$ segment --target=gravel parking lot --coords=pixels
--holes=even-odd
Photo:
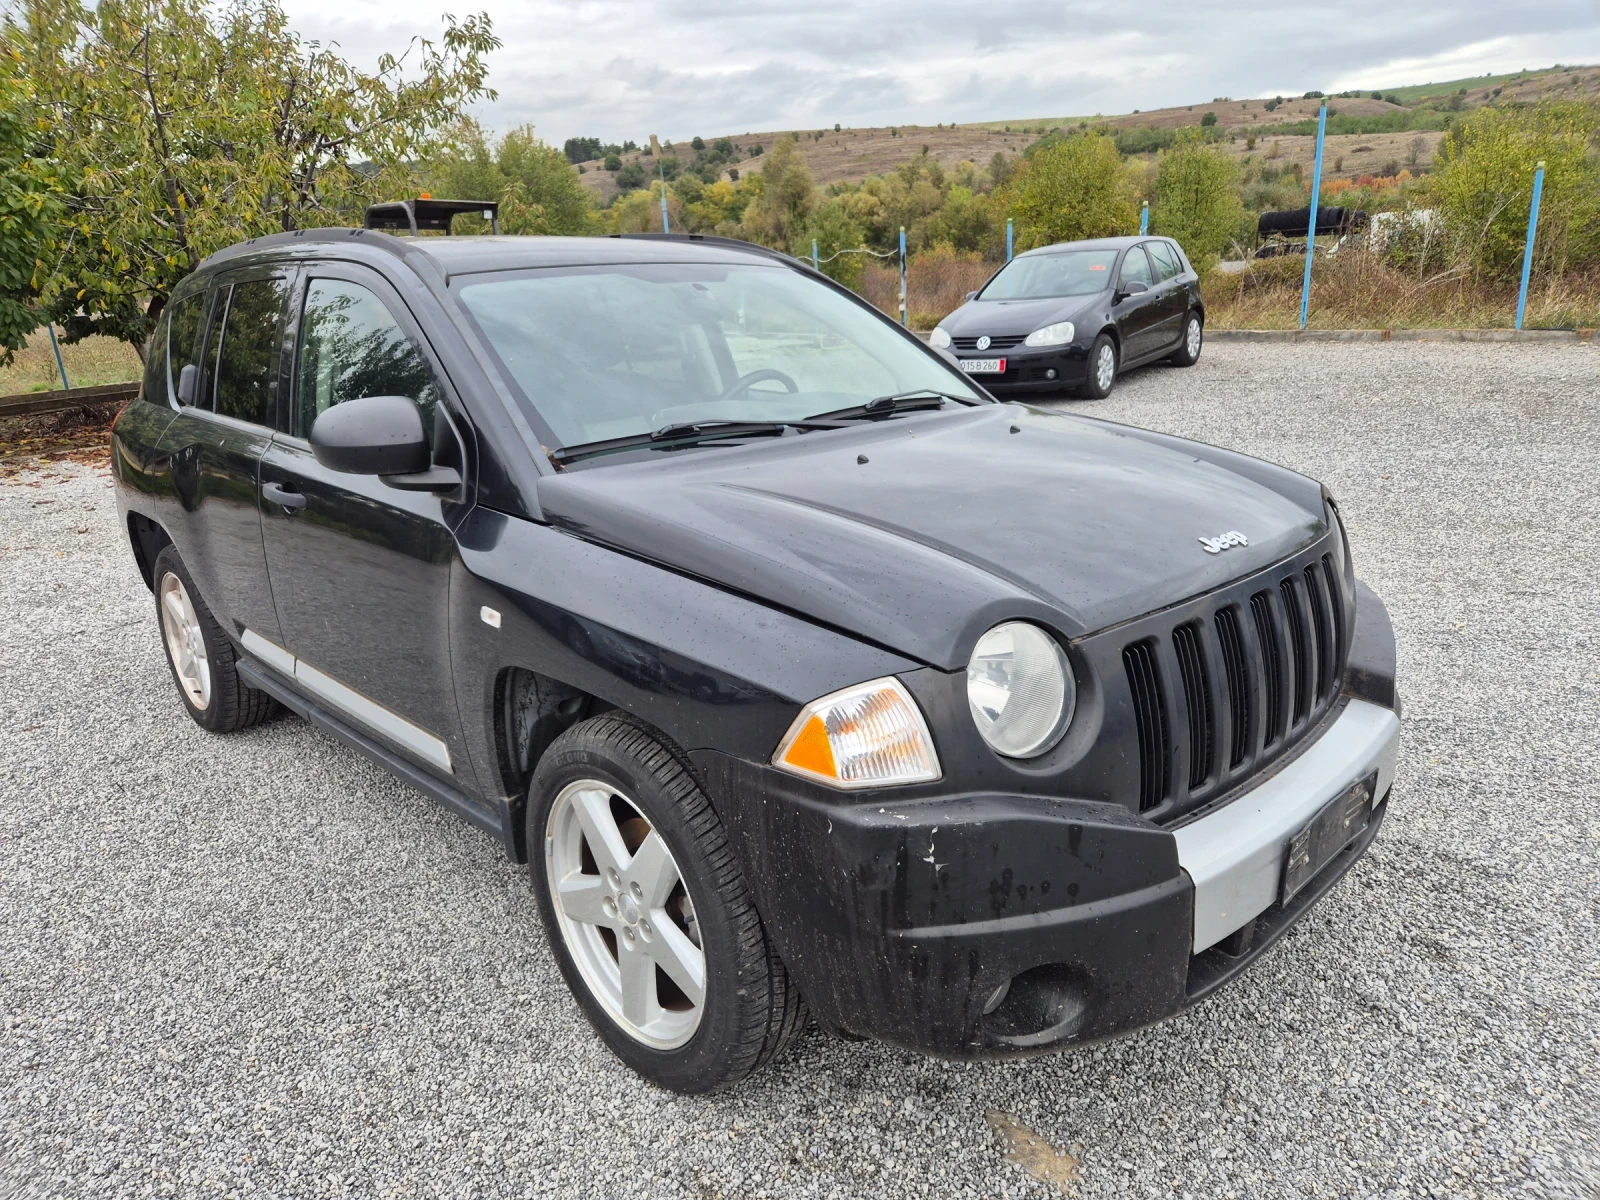
[[[811,1033],[773,1069],[733,1092],[692,1100],[657,1092],[624,1070],[589,1032],[546,951],[528,881],[481,835],[295,718],[224,740],[201,733],[182,712],[163,663],[151,603],[117,525],[106,475],[77,466],[0,483],[0,1196],[13,1196],[1145,1196],[1600,1196],[1600,526],[1600,345],[1215,344],[1193,371],[1155,368],[1128,377],[1111,401],[1069,407],[1237,447],[1323,478],[1343,502],[1359,571],[1389,602],[1398,632],[1407,723],[1390,819],[1372,852],[1296,932],[1234,986],[1182,1018],[1120,1042],[1015,1064],[953,1065]],[[996,512],[1029,499],[996,493]]]

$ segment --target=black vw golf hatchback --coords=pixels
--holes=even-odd
[[[1201,353],[1205,314],[1197,275],[1176,240],[1158,237],[1121,237],[1050,245],[1018,255],[931,333],[930,344],[955,354],[962,370],[1000,397],[1070,391],[1092,398],[1106,398],[1120,372],[1163,358],[1179,366],[1194,366]]]
[[[664,1087],[695,1092],[736,1081],[774,1057],[812,1018],[827,1030],[954,1058],[1049,1051],[1138,1029],[1190,1006],[1266,952],[1352,865],[1379,831],[1395,774],[1399,724],[1392,633],[1382,602],[1357,581],[1336,502],[1314,481],[1239,453],[1127,427],[994,401],[948,359],[797,261],[742,243],[695,238],[407,238],[340,228],[268,237],[215,254],[176,289],[150,346],[142,395],[116,421],[112,447],[120,515],[149,588],[179,701],[205,730],[231,734],[288,708],[485,831],[529,871],[551,952],[593,1026],[623,1060]],[[425,226],[441,205],[415,202],[404,216]]]

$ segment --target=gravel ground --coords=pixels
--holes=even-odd
[[[118,530],[105,474],[69,465],[0,487],[0,1196],[1050,1196],[1600,1196],[1600,813],[1596,569],[1600,564],[1600,346],[1216,344],[1194,371],[1155,368],[1128,377],[1111,401],[1074,408],[1241,448],[1322,477],[1344,503],[1359,571],[1388,600],[1398,630],[1407,716],[1402,765],[1388,824],[1372,852],[1287,941],[1232,987],[1186,1016],[1117,1043],[1021,1063],[957,1066],[811,1033],[773,1069],[732,1093],[691,1100],[657,1092],[623,1070],[585,1026],[545,950],[525,876],[498,857],[494,843],[294,718],[223,741],[183,717],[160,654],[152,604]]]

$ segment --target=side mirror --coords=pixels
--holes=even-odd
[[[968,303],[972,301],[979,295],[978,291],[970,291],[966,293],[965,299]]]
[[[1138,280],[1128,280],[1121,283],[1116,294],[1118,300],[1134,295],[1147,292],[1149,286]]]
[[[405,475],[428,471],[431,463],[430,444],[417,403],[400,396],[375,396],[352,399],[329,408],[317,417],[308,436],[316,462],[332,470],[354,474],[377,475]]]
[[[200,372],[197,365],[191,364],[184,366],[180,372],[177,389],[177,397],[181,405],[190,406],[196,405],[199,388]]]

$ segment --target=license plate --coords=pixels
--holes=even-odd
[[[1281,901],[1287,902],[1368,826],[1376,782],[1376,773],[1350,787],[1327,804],[1304,826],[1291,837],[1285,863]]]
[[[1006,358],[989,358],[987,359],[970,359],[960,360],[960,367],[964,372],[972,374],[1004,374],[1006,367]]]

